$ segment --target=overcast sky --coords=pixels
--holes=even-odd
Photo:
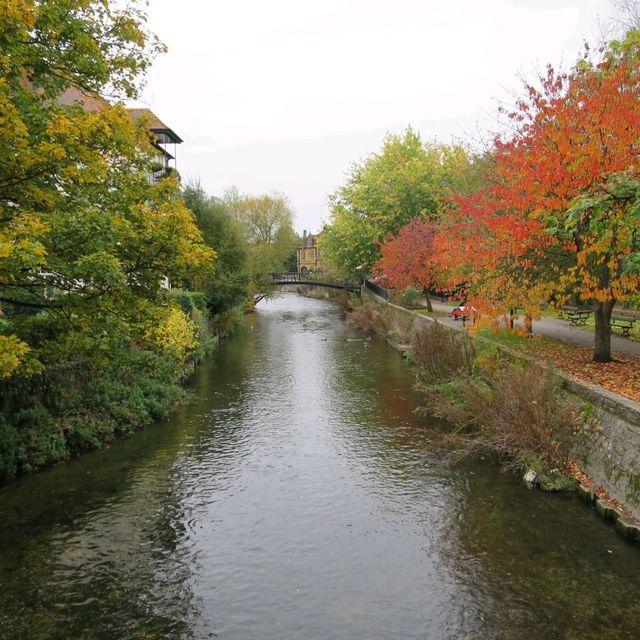
[[[225,188],[235,184],[243,193],[283,192],[296,210],[296,229],[318,231],[329,215],[325,198],[342,183],[351,164],[379,149],[385,132],[398,132],[410,124],[426,138],[436,138],[444,142],[470,137],[476,128],[489,128],[498,103],[520,86],[518,77],[531,77],[548,62],[571,64],[586,37],[592,40],[600,33],[599,23],[610,15],[608,0],[397,0],[393,1],[359,0],[149,0],[149,26],[170,49],[154,63],[141,100],[185,140],[178,150],[178,167],[185,181],[199,179],[209,194],[221,195]]]

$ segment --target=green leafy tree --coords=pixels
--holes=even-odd
[[[163,417],[181,394],[176,382],[198,345],[197,326],[169,299],[160,284],[163,279],[205,278],[216,252],[204,244],[193,214],[185,207],[175,178],[150,185],[149,178],[157,152],[143,123],[135,124],[120,100],[135,96],[140,78],[162,46],[145,28],[143,13],[125,4],[94,0],[10,0],[0,3],[0,206],[0,478],[31,470]]]
[[[345,184],[330,196],[331,219],[321,238],[321,246],[326,260],[343,276],[351,276],[361,273],[370,273],[372,265],[380,256],[379,244],[389,234],[397,234],[400,228],[416,218],[436,218],[447,204],[447,196],[462,189],[472,189],[475,179],[471,170],[472,160],[466,150],[459,146],[449,147],[437,144],[425,144],[416,132],[409,128],[401,135],[387,135],[381,152],[372,154],[361,163],[353,166]]]
[[[231,213],[229,204],[223,200],[207,195],[198,182],[187,186],[183,191],[183,198],[186,205],[195,215],[205,243],[216,251],[215,273],[203,282],[202,287],[207,296],[207,305],[213,314],[219,314],[241,304],[248,296],[248,285],[249,277],[247,271],[248,249],[243,234],[243,228]]]
[[[11,151],[0,156],[0,306],[5,318],[0,337],[0,377],[32,372],[43,365],[86,357],[98,364],[137,340],[141,345],[151,329],[165,321],[170,313],[159,284],[164,276],[179,280],[191,272],[210,270],[213,251],[204,245],[194,218],[179,198],[179,185],[173,179],[150,185],[148,177],[156,153],[144,125],[135,125],[118,99],[134,96],[141,75],[162,47],[144,26],[144,15],[130,7],[118,8],[105,1],[53,0],[45,3],[25,0],[9,0],[0,5],[0,144]]]
[[[282,271],[287,260],[295,250],[299,240],[293,228],[294,211],[284,195],[275,193],[270,195],[240,197],[234,200],[232,207],[235,216],[242,226],[248,243],[249,251],[249,270],[253,284],[260,289],[269,283],[269,273]]]

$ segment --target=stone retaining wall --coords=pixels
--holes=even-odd
[[[601,485],[610,496],[622,504],[632,519],[640,521],[640,403],[612,393],[596,385],[587,384],[559,371],[553,370],[562,380],[569,399],[577,405],[586,421],[584,431],[576,437],[571,454],[582,469],[597,485]],[[374,302],[382,308],[387,326],[396,333],[398,342],[408,345],[414,332],[420,327],[437,320],[421,315],[388,302],[363,287],[362,294],[363,301]],[[640,530],[614,510],[599,504],[593,493],[583,489],[581,493],[596,505],[597,510],[616,522],[616,526],[627,536],[640,540]],[[480,336],[474,336],[475,340],[489,342],[513,357],[526,360],[530,358]]]

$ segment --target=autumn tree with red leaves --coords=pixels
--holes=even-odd
[[[393,288],[403,289],[410,286],[422,289],[426,297],[428,310],[433,311],[429,295],[429,291],[437,286],[439,273],[435,255],[434,241],[437,231],[437,223],[428,219],[414,219],[400,229],[396,236],[389,234],[385,242],[380,245],[382,257],[373,265],[373,272],[382,278],[387,285]]]
[[[539,276],[541,265],[530,259],[533,238],[543,242],[541,225],[518,215],[501,211],[488,189],[469,196],[455,196],[457,207],[449,211],[443,219],[434,241],[435,249],[434,255],[437,262],[443,288],[464,290],[466,298],[484,313],[493,316],[499,316],[514,308],[524,308],[526,316],[535,317],[540,307],[548,298],[548,288]]]

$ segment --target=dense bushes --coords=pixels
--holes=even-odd
[[[18,471],[30,471],[47,463],[65,459],[68,455],[64,437],[61,431],[57,426],[53,417],[47,410],[40,406],[22,409],[13,416],[11,424],[7,424],[4,419],[0,419],[0,477],[5,478],[14,476]]]
[[[76,359],[65,363],[46,366],[36,374],[0,380],[0,481],[70,458],[84,450],[96,448],[118,436],[132,432],[168,416],[173,406],[186,395],[179,382],[192,372],[196,363],[212,350],[219,338],[233,333],[242,318],[242,310],[236,307],[212,317],[207,304],[207,296],[202,293],[175,289],[166,293],[163,306],[158,308],[156,327],[127,342],[121,336],[105,335],[109,346],[99,351],[76,351]]]
[[[483,343],[476,344],[466,335],[446,329],[436,322],[417,331],[413,343],[413,356],[419,368],[417,387],[426,400],[418,412],[444,418],[454,426],[451,430],[434,430],[434,440],[454,446],[457,451],[495,454],[508,465],[536,469],[543,483],[550,487],[560,486],[565,480],[562,474],[569,440],[576,424],[572,407],[561,397],[559,384],[548,370],[534,364],[511,358],[493,346]]]
[[[205,294],[201,292],[188,291],[180,289],[172,289],[169,293],[170,296],[187,316],[191,317],[193,313],[197,310],[204,312],[206,310],[207,302],[207,298]]]
[[[96,353],[80,353],[76,361],[46,367],[37,374],[0,380],[0,480],[5,480],[69,458],[85,450],[99,447],[116,437],[132,432],[168,416],[173,406],[186,395],[179,382],[192,371],[199,360],[211,351],[219,337],[232,333],[242,317],[241,309],[236,308],[212,317],[207,307],[205,294],[174,289],[168,293],[169,304],[154,330],[145,334],[144,339],[128,343],[113,339],[106,357],[97,357]]]
[[[88,364],[48,371],[32,378],[29,382],[29,394],[20,393],[15,381],[5,381],[0,384],[1,399],[0,404],[0,478],[5,479],[66,459],[84,450],[98,447],[119,435],[133,431],[167,415],[174,404],[185,395],[178,383],[176,362],[170,353],[156,353],[148,350],[132,349],[114,355],[111,365],[99,368]]]
[[[0,381],[0,479],[6,479],[68,458],[84,450],[98,447],[117,436],[134,431],[168,415],[173,405],[185,395],[178,382],[193,369],[194,363],[211,350],[215,342],[213,328],[215,321],[210,317],[202,294],[180,291],[169,293],[169,306],[159,315],[156,328],[135,341],[125,342],[112,336],[105,358],[100,353],[77,351],[77,359],[61,365],[50,365],[32,376],[14,377]]]

